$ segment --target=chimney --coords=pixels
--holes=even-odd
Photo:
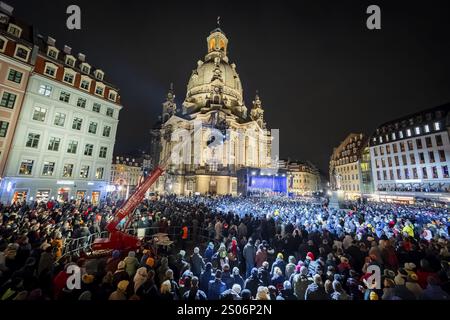
[[[56,40],[53,38],[49,36],[47,39],[47,44],[50,46],[55,46]]]
[[[86,57],[83,53],[79,53],[78,55],[78,59],[83,62],[85,62]]]
[[[64,45],[64,49],[63,50],[65,54],[70,55],[71,53],[72,48],[66,45]]]
[[[14,8],[14,7],[11,6],[1,1],[0,2],[0,11],[10,16],[12,16]]]

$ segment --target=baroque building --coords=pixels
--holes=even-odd
[[[170,159],[166,174],[159,180],[155,187],[156,191],[179,194],[237,194],[237,170],[244,167],[267,168],[271,166],[271,136],[264,121],[264,111],[262,101],[257,93],[249,111],[244,101],[242,84],[235,64],[229,62],[228,51],[228,38],[220,28],[215,28],[207,38],[207,53],[204,59],[197,62],[197,67],[193,70],[187,85],[187,93],[180,109],[177,105],[172,85],[162,106],[161,122],[152,132],[153,141],[158,140],[159,144],[153,146],[158,152],[160,163]]]

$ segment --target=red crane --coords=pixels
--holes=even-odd
[[[140,246],[140,240],[134,236],[117,229],[117,225],[125,218],[134,212],[135,208],[139,205],[144,198],[147,191],[153,184],[164,172],[164,164],[155,168],[144,180],[137,188],[133,194],[128,198],[116,212],[114,218],[106,227],[110,234],[108,238],[101,238],[95,239],[92,245],[92,251],[103,250],[134,250]]]

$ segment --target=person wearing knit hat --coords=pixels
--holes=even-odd
[[[406,283],[405,284],[406,288],[413,293],[416,297],[416,299],[419,299],[422,294],[423,290],[418,283],[418,277],[416,273],[412,272],[408,274]]]
[[[240,285],[242,289],[244,286],[244,280],[242,276],[240,274],[240,269],[238,267],[234,267],[232,271],[232,273],[233,283],[236,284]]]
[[[247,301],[252,300],[252,295],[250,290],[249,289],[245,289],[241,291],[241,298],[242,300],[246,300]]]
[[[109,297],[109,300],[127,300],[127,298],[126,294],[129,283],[129,281],[125,280],[123,280],[118,283],[117,288],[114,292],[113,291]]]
[[[313,253],[312,252],[308,252],[306,256],[306,260],[307,259],[311,261],[314,261],[315,259],[315,257]]]

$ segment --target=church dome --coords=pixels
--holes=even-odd
[[[222,30],[218,28],[211,32],[207,39],[208,51],[203,61],[199,60],[197,64],[197,68],[192,71],[187,87],[187,92],[185,101],[183,105],[187,108],[192,110],[205,107],[209,95],[213,89],[215,77],[219,77],[223,92],[223,97],[226,102],[226,106],[232,109],[239,106],[243,106],[243,92],[241,82],[234,63],[230,64],[227,55],[228,40]]]

